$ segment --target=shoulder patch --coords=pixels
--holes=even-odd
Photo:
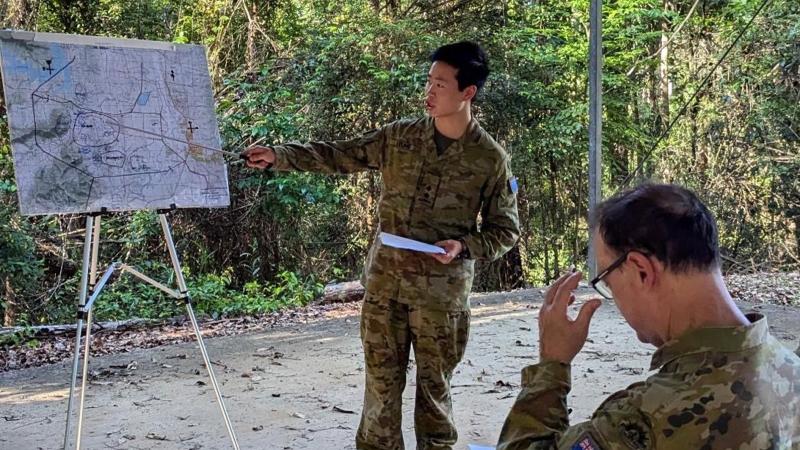
[[[517,194],[518,190],[518,182],[516,177],[513,177],[508,180],[508,183],[511,193],[516,194]]]
[[[623,439],[628,445],[630,448],[637,449],[646,449],[650,447],[650,442],[649,435],[641,424],[633,421],[625,421],[620,424],[620,433]]]
[[[593,438],[589,432],[584,432],[572,446],[569,450],[601,450],[601,448]]]

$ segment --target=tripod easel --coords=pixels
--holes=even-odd
[[[176,299],[184,301],[190,321],[194,330],[203,360],[208,372],[233,448],[239,450],[239,445],[231,422],[196,319],[166,215],[170,210],[161,210],[157,211],[178,285],[178,290],[172,289],[123,263],[115,262],[110,265],[98,282],[97,276],[101,215],[106,212],[104,207],[101,212],[89,214],[86,218],[86,227],[82,266],[79,302],[77,309],[77,324],[74,356],[64,440],[64,450],[68,449],[73,411],[73,399],[76,386],[83,322],[86,321],[86,332],[79,406],[75,449],[79,450],[81,446],[85,394],[88,375],[88,366],[90,351],[92,316],[92,306],[115,271],[126,272],[159,289]]]

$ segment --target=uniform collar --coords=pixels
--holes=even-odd
[[[655,370],[676,359],[688,355],[712,351],[717,352],[736,352],[761,345],[766,341],[769,331],[766,318],[760,314],[749,314],[745,316],[752,322],[748,325],[732,327],[700,328],[686,332],[681,336],[666,343],[659,348],[652,357],[650,370]]]
[[[439,158],[439,159],[448,157],[455,154],[461,153],[465,147],[480,141],[483,135],[483,131],[474,115],[471,119],[465,132],[460,138],[449,145]],[[429,116],[425,118],[426,132],[429,137],[432,144],[433,142],[435,128],[434,119]],[[433,143],[434,155],[436,155],[435,150],[435,146]]]

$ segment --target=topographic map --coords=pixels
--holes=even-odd
[[[219,150],[220,140],[205,53],[202,46],[16,31],[0,31],[0,59],[21,213],[29,215],[128,210],[228,206],[229,200],[226,165]]]

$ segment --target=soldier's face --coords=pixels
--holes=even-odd
[[[628,324],[635,330],[640,341],[658,346],[663,343],[657,332],[660,328],[663,315],[658,306],[660,302],[660,295],[642,279],[641,266],[644,256],[632,254],[629,259],[607,275],[604,279],[613,292],[614,301]],[[603,271],[616,260],[619,256],[606,245],[599,233],[595,232],[593,236],[597,258],[597,272]]]
[[[437,61],[432,64],[428,74],[425,93],[425,104],[427,113],[434,118],[446,117],[460,113],[468,109],[471,101],[478,89],[474,86],[468,86],[461,92],[458,87],[458,82],[456,78],[457,73],[457,69],[450,65],[441,61]]]

